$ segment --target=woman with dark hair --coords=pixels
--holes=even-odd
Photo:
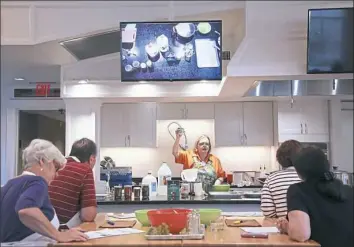
[[[308,147],[301,150],[292,160],[296,170],[303,182],[298,183],[290,186],[287,193],[288,219],[280,219],[277,223],[279,228],[283,233],[287,233],[290,238],[301,242],[311,239],[317,242],[323,247],[353,247],[353,188],[344,184],[339,180],[336,179],[330,169],[330,165],[325,154],[321,150],[314,147]]]

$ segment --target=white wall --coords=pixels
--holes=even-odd
[[[331,161],[333,165],[339,166],[339,169],[344,170],[349,172],[353,172],[353,117],[354,111],[341,111],[342,106],[340,97],[330,101],[330,151]]]
[[[172,153],[172,148],[174,141],[168,132],[167,125],[175,120],[166,120],[168,121],[157,121],[157,148],[109,148],[101,146],[101,157],[105,156],[109,156],[120,166],[132,166],[133,170],[133,177],[144,177],[150,169],[155,175],[161,164],[164,161],[168,163],[172,171],[173,176],[179,176],[183,166],[175,163]],[[237,170],[242,170],[246,171],[255,170],[259,170],[260,164],[265,165],[269,169],[273,169],[272,147],[219,147],[215,148],[214,127],[214,120],[176,120],[186,130],[189,148],[193,147],[196,140],[200,135],[205,134],[211,138],[212,144],[212,153],[219,157],[226,172]],[[170,129],[173,135],[177,125],[172,125]],[[184,140],[180,143],[184,145]]]

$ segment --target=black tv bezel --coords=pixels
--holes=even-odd
[[[164,79],[155,79],[135,80],[131,79],[125,80],[123,80],[123,74],[122,65],[120,65],[121,75],[121,82],[142,82],[140,81],[149,82],[180,82],[185,81],[189,82],[191,81],[195,82],[200,81],[221,81],[223,77],[223,61],[222,56],[221,54],[220,60],[221,74],[220,78],[207,79],[203,78],[185,79],[172,79],[168,80]],[[220,37],[221,37],[220,42],[220,48],[222,53],[222,44],[223,40],[222,33],[222,20],[189,20],[187,21],[128,21],[120,22],[119,28],[122,30],[122,26],[128,24],[166,24],[179,23],[183,23],[210,22],[220,22],[221,24]],[[119,42],[120,48],[120,63],[122,64],[122,40],[121,38]]]
[[[309,74],[347,74],[354,73],[354,70],[350,71],[332,72],[324,72],[320,71],[316,72],[310,72],[309,69],[309,35],[310,19],[310,15],[311,11],[315,11],[332,10],[337,10],[346,9],[344,10],[354,9],[353,7],[340,7],[338,8],[314,8],[308,9],[307,20],[307,44],[306,51],[307,49],[306,60],[306,73]]]

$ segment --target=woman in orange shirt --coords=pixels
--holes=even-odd
[[[183,129],[178,128],[176,132],[176,137],[175,142],[173,146],[172,153],[175,157],[175,162],[178,163],[183,164],[183,169],[189,169],[194,168],[198,169],[198,178],[202,181],[203,185],[209,188],[213,185],[218,185],[223,182],[225,177],[225,173],[218,158],[210,153],[211,151],[211,145],[210,138],[205,135],[200,136],[197,140],[194,149],[184,151],[179,149],[180,138],[182,137],[183,133]]]

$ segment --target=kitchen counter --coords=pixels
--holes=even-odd
[[[134,205],[159,204],[260,204],[260,199],[247,198],[235,199],[214,199],[199,197],[190,198],[186,199],[174,200],[171,201],[167,200],[167,196],[158,196],[156,197],[150,198],[150,200],[142,200],[134,201],[136,200],[127,201],[123,200],[121,201],[105,200],[97,201],[98,206],[99,205]]]
[[[240,229],[235,227],[231,228],[225,226],[224,230],[214,233],[207,228],[205,238],[202,240],[182,240],[160,241],[149,241],[144,238],[145,233],[96,239],[81,243],[55,244],[53,246],[63,246],[67,245],[74,246],[94,246],[111,245],[123,247],[164,246],[181,246],[199,247],[206,246],[221,247],[225,246],[232,247],[275,247],[273,246],[282,247],[320,247],[320,245],[313,241],[301,243],[290,240],[287,235],[279,234],[271,234],[268,239],[257,239],[241,238],[240,233]],[[80,226],[84,231],[96,230],[104,222],[105,214],[98,214],[94,223],[84,223]],[[261,217],[256,217],[255,219],[264,226],[274,226],[275,221]],[[149,228],[142,227],[138,222],[134,227],[145,231]]]

